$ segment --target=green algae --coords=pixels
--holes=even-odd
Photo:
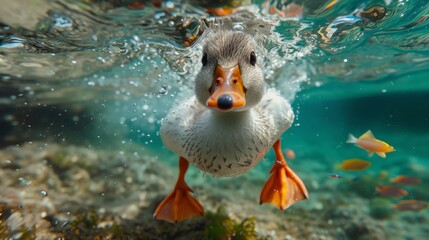
[[[247,240],[258,239],[255,229],[255,217],[249,217],[240,222],[238,222],[229,217],[223,207],[221,207],[215,212],[208,212],[205,214],[207,221],[205,232],[205,236],[209,239],[215,239],[213,240],[222,239],[229,239],[242,240],[249,239]]]
[[[79,233],[81,232],[88,232],[90,233],[96,230],[98,225],[100,221],[100,217],[98,215],[94,210],[90,210],[90,211],[78,214],[75,220],[71,222],[70,226],[73,233],[81,234]]]
[[[66,229],[62,229],[62,233],[73,239],[87,238],[106,239],[116,239],[127,236],[131,239],[156,239],[161,236],[181,239],[185,236],[192,238],[216,240],[226,239],[241,240],[254,240],[263,239],[256,233],[255,226],[255,217],[250,217],[246,218],[240,222],[229,217],[224,208],[220,207],[216,212],[208,211],[203,217],[187,220],[176,224],[172,224],[156,220],[149,221],[142,225],[124,221],[120,224],[113,222],[109,225],[104,225],[101,223],[109,220],[101,216],[92,210],[75,214],[75,219],[68,225]]]
[[[124,236],[132,236],[133,232],[125,229],[125,225],[123,226],[118,225],[113,219],[109,219],[109,217],[103,216],[91,209],[88,211],[74,213],[73,220],[68,224],[64,227],[56,229],[58,232],[63,234],[69,238],[76,239],[119,239]]]
[[[54,155],[53,153],[52,159],[51,157],[52,162],[58,166],[62,166],[62,168],[67,168],[67,165],[64,166],[65,159],[67,154],[63,151],[57,151]]]

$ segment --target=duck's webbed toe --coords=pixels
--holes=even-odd
[[[294,204],[298,202],[303,200],[308,199],[308,193],[306,188],[304,184],[300,178],[296,175],[294,171],[288,167],[281,150],[280,144],[280,140],[277,140],[273,147],[275,151],[276,160],[270,172],[271,176],[265,184],[261,192],[260,197],[260,204],[268,203],[273,205],[280,209],[280,210],[284,210]]]
[[[308,194],[307,190],[305,186],[301,180],[289,167],[285,166],[279,166],[272,169],[272,174],[269,179],[264,186],[261,192],[260,199],[260,204],[268,203],[273,205],[282,210],[286,209],[295,203],[308,198]]]
[[[173,223],[179,222],[191,217],[203,215],[204,211],[200,203],[194,198],[190,194],[188,189],[176,189],[171,193],[160,203],[155,212],[154,218],[160,220],[164,220]]]

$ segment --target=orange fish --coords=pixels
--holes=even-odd
[[[370,162],[360,159],[347,159],[349,160],[345,160],[340,164],[335,165],[336,169],[340,169],[348,171],[358,171],[363,170],[369,167],[371,164]]]
[[[407,191],[403,189],[389,186],[380,186],[376,188],[376,192],[381,196],[386,197],[403,197],[408,195],[408,191]]]
[[[296,156],[294,151],[290,149],[286,149],[285,153],[286,157],[286,158],[291,159],[295,159]]]
[[[415,211],[415,212],[419,211],[428,207],[428,205],[426,202],[418,200],[404,200],[392,206],[395,208],[401,211]]]
[[[391,179],[390,180],[391,183],[395,183],[405,185],[416,185],[421,183],[421,179],[407,176],[403,175],[401,175]]]
[[[367,132],[362,135],[358,138],[354,137],[351,133],[348,138],[347,143],[352,143],[361,148],[367,151],[368,151],[370,157],[375,153],[384,159],[386,156],[385,152],[386,153],[395,151],[394,147],[383,141],[376,139],[372,133],[370,129]]]
[[[339,0],[333,0],[329,3],[328,3],[322,11],[323,12],[324,12],[329,9],[333,7],[338,1]]]
[[[133,3],[128,5],[129,8],[134,9],[140,9],[144,7],[144,3],[137,1]]]
[[[234,8],[228,8],[218,7],[216,8],[209,8],[205,9],[206,12],[212,15],[217,16],[226,16],[236,12],[237,10]]]
[[[272,15],[276,14],[282,18],[285,18],[298,17],[302,16],[303,10],[303,6],[293,3],[291,3],[279,9],[275,6],[271,6],[268,10],[269,14],[273,14]]]

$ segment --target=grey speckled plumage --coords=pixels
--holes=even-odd
[[[208,56],[210,61],[217,61],[218,64],[224,67],[231,67],[237,64],[237,60],[241,60],[242,56],[247,58],[249,52],[253,50],[252,45],[248,44],[254,42],[250,35],[244,34],[240,32],[225,32],[221,34],[217,34],[211,38],[206,42],[203,50]],[[230,40],[233,39],[233,41]]]
[[[173,151],[188,160],[198,168],[215,176],[235,176],[246,172],[258,163],[269,149],[287,128],[291,126],[294,116],[289,103],[273,89],[265,90],[265,85],[262,75],[262,71],[259,67],[249,64],[248,60],[255,43],[250,36],[239,32],[220,32],[207,41],[203,51],[208,55],[208,64],[202,67],[195,81],[195,88],[196,96],[189,99],[184,102],[173,107],[163,120],[160,131],[164,144]],[[243,78],[243,83],[247,90],[246,95],[246,106],[235,111],[223,112],[208,108],[205,104],[209,96],[209,89],[212,83],[214,68],[218,65],[225,67],[231,67],[238,64]]]

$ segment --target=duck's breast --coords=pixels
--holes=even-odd
[[[257,113],[252,111],[243,113],[228,113],[227,117],[220,116],[215,112],[207,111],[196,123],[189,131],[189,135],[184,138],[184,146],[183,153],[196,166],[202,170],[217,176],[232,176],[239,175],[246,172],[258,163],[269,149],[272,145],[266,138],[269,134],[268,130],[270,125]]]
[[[165,145],[178,154],[184,157],[200,169],[216,176],[235,176],[246,172],[258,163],[278,138],[292,124],[293,116],[289,103],[275,92],[267,91],[268,96],[264,97],[258,106],[248,112],[239,112],[221,113],[207,109],[194,98],[171,111],[164,120],[161,129],[161,136]]]

